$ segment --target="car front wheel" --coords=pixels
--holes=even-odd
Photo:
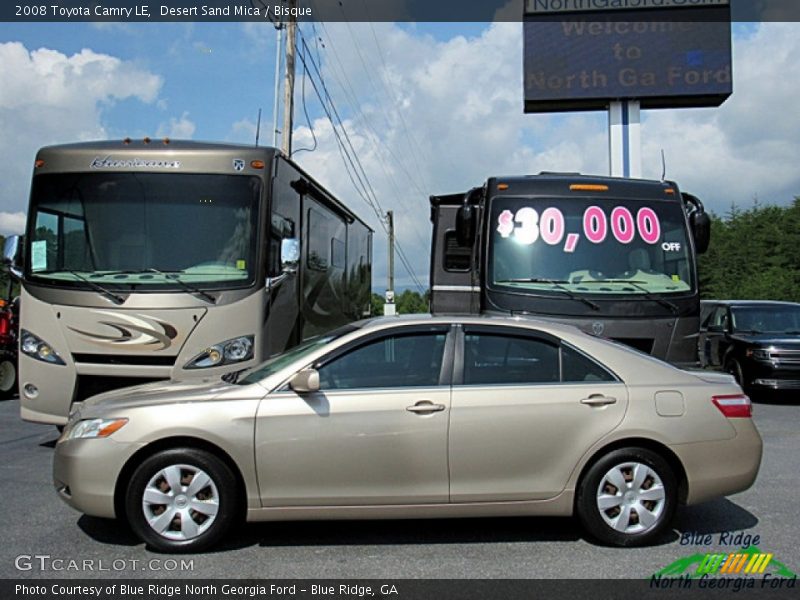
[[[236,478],[225,463],[209,452],[192,448],[164,450],[148,458],[135,470],[128,487],[126,499],[126,514],[134,532],[151,547],[164,552],[196,552],[216,544],[235,521],[237,506],[237,489]]]
[[[17,392],[17,370],[15,361],[9,358],[4,357],[0,359],[0,399],[5,399],[10,398]]]
[[[740,364],[736,359],[731,359],[727,364],[725,369],[729,374],[733,375],[737,383],[740,387],[744,388],[744,381],[743,372]]]
[[[677,485],[674,473],[667,462],[659,454],[643,448],[626,448],[611,452],[594,463],[587,472],[580,483],[576,503],[577,513],[586,530],[600,542],[616,546],[637,546],[652,543],[662,534],[671,521],[675,510]]]

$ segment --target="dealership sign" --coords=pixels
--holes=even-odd
[[[526,112],[605,109],[611,100],[639,100],[642,108],[667,108],[697,106],[718,106],[732,94],[732,74],[730,8],[726,0],[527,0],[524,22],[524,87]]]

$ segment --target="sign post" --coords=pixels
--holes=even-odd
[[[589,0],[526,0],[524,23],[524,109],[526,113],[608,110],[609,171],[612,176],[641,178],[642,168],[640,113],[644,109],[720,106],[732,94],[732,65],[730,8],[728,0],[622,0],[614,3]]]
[[[636,100],[625,100],[623,101],[612,101],[609,106],[608,115],[609,173],[612,177],[641,178],[642,174],[640,120],[640,103]]]

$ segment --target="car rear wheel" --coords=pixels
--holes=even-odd
[[[578,516],[586,530],[600,542],[617,546],[633,546],[650,544],[662,534],[672,519],[676,503],[676,479],[668,463],[659,454],[643,448],[627,448],[614,451],[602,457],[590,467],[579,485],[576,506]]]
[[[182,448],[162,451],[148,458],[135,470],[128,487],[126,499],[126,514],[134,532],[151,547],[166,552],[196,552],[216,544],[235,521],[237,508],[237,485],[235,476],[225,463],[209,452],[192,448]]]
[[[0,399],[5,399],[10,398],[17,392],[17,370],[15,362],[9,358],[2,358],[0,361]]]

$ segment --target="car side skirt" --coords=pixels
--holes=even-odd
[[[557,496],[546,500],[503,502],[460,503],[405,505],[328,506],[248,508],[247,521],[340,520],[455,518],[521,516],[569,516],[573,514],[574,490],[565,490]]]

